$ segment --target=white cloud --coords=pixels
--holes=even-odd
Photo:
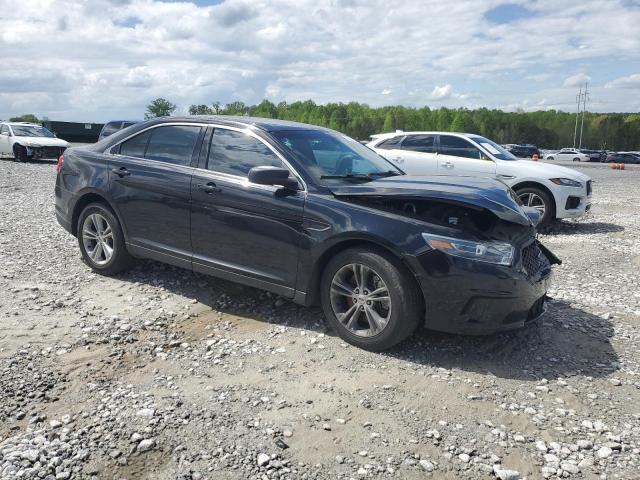
[[[587,83],[591,81],[591,77],[583,73],[579,73],[566,78],[563,84],[564,87],[574,87],[583,86]]]
[[[452,93],[452,88],[450,84],[439,86],[435,86],[431,93],[431,98],[435,100],[442,100],[451,97]]]
[[[618,78],[606,84],[604,88],[613,88],[636,89],[640,89],[640,74],[634,74],[627,76]]]
[[[635,85],[637,75],[623,76],[640,70],[640,11],[613,0],[603,9],[599,0],[538,0],[531,7],[537,14],[515,26],[490,24],[482,15],[496,4],[494,0],[463,0],[447,3],[434,0],[397,0],[390,9],[386,0],[227,0],[215,6],[201,7],[193,3],[150,0],[52,0],[14,2],[0,14],[0,118],[28,112],[63,120],[104,121],[112,117],[139,118],[152,98],[162,95],[183,108],[193,103],[272,100],[359,101],[376,106],[391,102],[412,105],[466,107],[516,105],[527,99],[527,108],[573,108],[574,86],[585,82],[589,72],[601,71],[597,78],[608,78],[607,89],[593,85],[593,106],[605,111],[620,111],[632,108],[624,89]],[[616,35],[602,35],[603,25],[615,25]],[[549,89],[548,85],[566,77],[564,87]],[[424,20],[426,11],[439,21]],[[603,65],[603,57],[617,61]]]

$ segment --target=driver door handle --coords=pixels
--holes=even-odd
[[[115,174],[122,178],[123,177],[131,175],[131,172],[125,167],[121,167],[119,168],[114,168],[110,171]]]
[[[206,184],[198,184],[197,187],[200,190],[209,195],[220,192],[222,190],[213,182],[209,182]]]
[[[449,168],[449,169],[454,167],[454,165],[451,161],[447,161],[442,164],[442,166],[445,168]]]

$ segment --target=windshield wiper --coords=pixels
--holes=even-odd
[[[323,175],[319,178],[324,179],[344,179],[362,181],[370,181],[374,178],[367,174],[355,174],[347,173],[349,174],[331,175]]]
[[[373,177],[388,177],[401,175],[401,173],[397,171],[387,170],[389,171],[379,172],[373,172],[368,174],[368,176]]]
[[[373,172],[366,174],[355,174],[351,173],[336,175],[323,175],[319,178],[324,179],[351,179],[363,181],[369,181],[373,180],[378,177],[386,177],[400,175],[402,174],[400,172],[394,171],[388,170],[390,171],[378,172]]]

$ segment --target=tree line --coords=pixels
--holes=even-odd
[[[397,130],[412,131],[450,131],[480,134],[502,144],[511,143],[527,143],[550,149],[573,146],[576,127],[576,114],[554,110],[527,112],[521,111],[509,112],[493,109],[454,109],[443,107],[432,109],[427,106],[419,108],[400,106],[389,106],[374,108],[358,102],[317,104],[311,100],[275,104],[266,99],[255,105],[247,105],[238,100],[224,105],[217,101],[209,105],[191,105],[188,112],[192,115],[244,115],[289,120],[332,128],[359,140],[368,139],[372,134]],[[640,113],[600,113],[586,112],[583,119],[579,116],[577,126],[578,144],[582,125],[582,147],[587,148],[615,150],[640,150]],[[171,115],[177,107],[164,99],[156,99],[147,111],[147,116]]]
[[[332,128],[360,140],[366,140],[373,134],[398,130],[411,131],[452,131],[480,134],[499,143],[525,143],[534,144],[541,148],[553,149],[573,146],[577,114],[554,110],[530,112],[506,112],[494,109],[463,109],[394,106],[372,107],[358,102],[317,104],[311,100],[274,103],[266,99],[257,104],[250,105],[237,101],[226,104],[215,102],[209,105],[191,105],[188,110],[190,115],[246,115],[295,121]],[[582,147],[615,150],[640,150],[640,113],[600,113],[586,112],[584,116]],[[157,98],[148,105],[144,118],[172,115],[177,109],[176,105],[163,98]],[[29,114],[21,117],[14,117],[13,121],[39,121],[34,115]],[[578,120],[578,138],[582,121],[581,116]]]

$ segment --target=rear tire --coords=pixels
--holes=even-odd
[[[92,203],[85,207],[79,216],[76,233],[83,261],[96,272],[106,275],[112,275],[129,269],[133,263],[133,259],[127,251],[121,227],[117,219],[109,207],[101,203]]]
[[[28,159],[27,152],[26,148],[20,145],[16,144],[13,147],[14,156],[14,160],[18,162],[26,162]]]
[[[540,231],[546,230],[555,218],[555,212],[556,214],[555,203],[553,197],[543,190],[539,188],[526,186],[515,190],[518,196],[525,206],[533,206],[534,208],[537,206],[536,197],[541,200],[544,205],[544,213],[539,222],[536,228]]]
[[[372,351],[380,351],[388,349],[409,337],[423,320],[423,297],[411,273],[396,259],[381,250],[370,248],[353,248],[341,252],[334,256],[323,271],[320,288],[322,308],[329,324],[343,340],[355,346]]]

